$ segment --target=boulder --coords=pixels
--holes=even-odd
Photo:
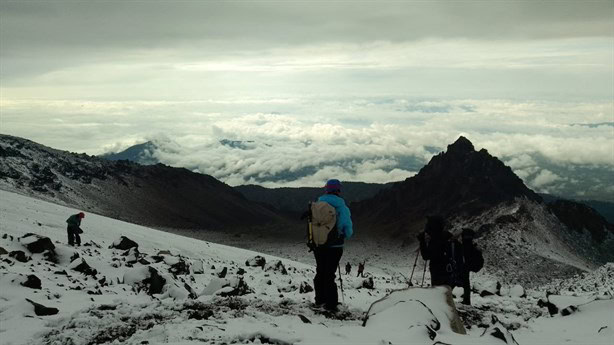
[[[309,283],[305,282],[302,282],[299,288],[299,292],[302,294],[307,293],[314,291],[313,287],[311,287]]]
[[[43,316],[54,315],[58,313],[60,311],[56,308],[51,307],[47,307],[43,305],[26,298],[26,301],[33,305],[34,307],[34,311],[37,316]]]
[[[195,274],[203,274],[204,272],[204,265],[202,260],[194,260],[192,263],[192,272]]]
[[[491,320],[491,324],[487,327],[485,329],[481,336],[482,337],[490,337],[499,339],[495,341],[494,339],[488,343],[493,343],[501,341],[506,344],[511,345],[519,345],[513,336],[506,328],[498,319],[495,315],[492,315]]]
[[[81,260],[76,260],[71,263],[69,267],[73,270],[82,273],[82,274],[95,277],[98,273],[96,269],[92,268],[84,259],[79,259]]]
[[[169,270],[172,274],[177,275],[186,275],[190,273],[190,268],[188,263],[184,260],[180,258],[179,261],[178,261],[170,266]]]
[[[374,289],[374,280],[372,277],[368,277],[368,278],[362,280],[361,288],[370,289]]]
[[[266,264],[264,268],[265,271],[271,271],[276,273],[280,273],[284,275],[288,274],[286,269],[281,260],[276,260],[278,261],[271,262]]]
[[[28,256],[26,256],[25,252],[18,250],[17,251],[13,251],[9,253],[9,257],[11,257],[20,262],[24,263],[29,261],[32,259]]]
[[[28,275],[24,282],[20,282],[20,285],[33,289],[41,289],[41,281],[37,276],[33,275]]]
[[[32,253],[42,253],[48,250],[50,251],[54,251],[55,247],[50,238],[31,233],[28,233],[18,240]]]
[[[264,257],[260,256],[255,256],[255,257],[251,259],[246,261],[246,266],[255,267],[260,267],[264,268],[266,264],[266,260]]]
[[[225,278],[227,274],[227,267],[224,267],[221,271],[217,273],[217,276],[220,278]]]
[[[132,247],[126,251],[121,255],[125,256],[126,263],[133,264],[137,262],[138,262],[140,254],[138,248],[139,247]]]
[[[113,249],[126,250],[127,250],[134,247],[138,247],[138,244],[130,239],[122,235],[119,239],[115,240],[111,246],[109,248]]]
[[[466,334],[465,328],[456,310],[450,288],[442,286],[431,288],[410,288],[394,291],[385,297],[373,303],[368,310],[362,325],[381,334],[394,333],[401,329],[410,330],[409,336],[413,338],[434,341],[440,332],[444,334],[450,332],[461,334]],[[397,342],[407,342],[401,339]],[[404,337],[409,335],[404,333]]]
[[[145,290],[149,295],[162,293],[163,290],[166,283],[166,279],[160,275],[156,269],[150,266],[143,266],[130,269],[124,273],[123,280],[124,283],[132,286],[138,291]]]
[[[501,285],[498,281],[493,280],[489,280],[487,281],[483,281],[474,283],[474,290],[482,297],[494,295],[498,295],[500,293]]]
[[[514,297],[526,297],[526,292],[524,288],[521,285],[517,284],[515,285],[509,289],[509,296]]]

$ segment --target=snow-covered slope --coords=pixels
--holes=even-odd
[[[614,300],[602,296],[597,301],[595,291],[584,292],[579,310],[571,315],[548,317],[547,309],[536,306],[537,299],[546,297],[537,290],[530,290],[527,297],[510,294],[506,296],[475,296],[473,307],[459,308],[469,334],[460,334],[452,321],[453,309],[445,299],[446,289],[411,289],[397,292],[368,311],[370,305],[395,290],[407,286],[404,281],[382,274],[373,274],[365,279],[343,275],[345,305],[338,314],[331,315],[311,308],[312,293],[309,288],[314,272],[313,266],[240,249],[192,239],[88,213],[83,222],[83,246],[75,248],[66,245],[65,219],[77,210],[0,190],[0,263],[0,338],[2,344],[99,344],[120,342],[131,344],[176,343],[236,344],[242,343],[297,344],[433,344],[439,341],[448,344],[502,344],[502,337],[508,344],[521,343],[575,343],[610,344],[614,333],[614,323],[611,317]],[[603,289],[614,282],[612,267],[606,266],[595,281]],[[50,251],[41,253],[32,245],[39,236],[52,239],[54,256]],[[138,244],[138,249],[117,249],[128,243],[120,237],[125,236]],[[487,277],[478,276],[476,284],[485,284]],[[262,268],[258,256],[263,257],[266,263]],[[40,316],[46,311],[54,315]]]

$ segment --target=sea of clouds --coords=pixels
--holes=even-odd
[[[209,174],[231,185],[258,184],[269,187],[290,186],[321,186],[326,179],[334,177],[344,180],[382,183],[402,180],[415,174],[433,155],[443,151],[462,134],[470,139],[478,150],[484,148],[501,159],[532,188],[538,191],[581,198],[607,199],[614,191],[611,178],[614,167],[614,122],[611,102],[560,102],[505,100],[443,100],[389,97],[366,99],[287,98],[283,99],[233,99],[180,102],[3,101],[3,132],[28,138],[56,148],[92,154],[120,151],[134,144],[151,141],[159,148],[150,154],[160,162]]]

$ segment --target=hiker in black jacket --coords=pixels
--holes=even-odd
[[[71,246],[75,245],[80,246],[81,242],[80,233],[83,233],[83,231],[80,227],[81,221],[85,216],[83,212],[77,213],[79,214],[72,215],[66,220],[67,224],[68,244]]]
[[[472,229],[466,228],[462,230],[462,244],[463,262],[461,276],[463,291],[463,299],[462,304],[471,305],[471,295],[470,272],[478,272],[483,267],[484,261],[482,253],[475,245],[472,240],[475,238],[475,233]]]
[[[451,233],[444,230],[445,222],[443,218],[438,216],[432,216],[427,218],[427,222],[425,226],[425,231],[419,234],[418,238],[420,242],[420,251],[424,260],[430,260],[429,269],[431,276],[431,286],[443,285],[447,285],[451,287],[457,286],[460,281],[460,275],[461,271],[458,266],[462,261],[462,250],[460,250],[460,243],[452,237]]]
[[[480,270],[483,265],[483,260],[481,252],[473,245],[474,232],[470,229],[463,229],[463,243],[453,238],[452,234],[444,229],[445,225],[445,221],[439,216],[427,217],[427,222],[425,227],[425,231],[419,234],[420,248],[421,254],[424,260],[430,260],[429,269],[431,276],[431,286],[447,285],[453,288],[457,286],[464,289],[463,300],[463,304],[470,304],[470,271],[476,272]]]

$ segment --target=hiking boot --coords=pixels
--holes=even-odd
[[[326,304],[324,305],[324,309],[330,312],[334,312],[333,313],[338,311],[338,304],[340,303],[337,303],[333,304]]]

